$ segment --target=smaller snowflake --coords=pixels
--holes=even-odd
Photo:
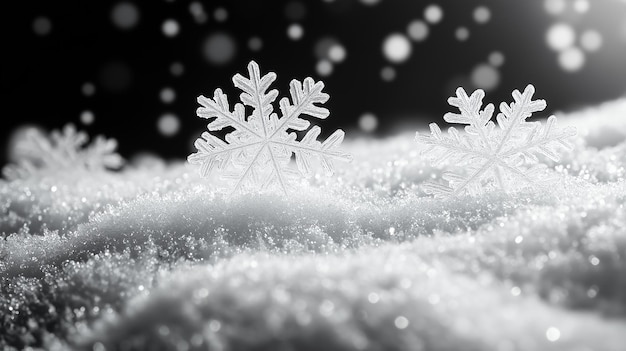
[[[77,130],[73,124],[68,124],[61,130],[55,130],[51,132],[49,137],[36,129],[26,131],[23,138],[17,141],[12,152],[15,154],[16,163],[7,165],[3,170],[4,177],[10,180],[27,178],[38,172],[57,172],[98,171],[120,168],[124,163],[124,159],[116,152],[117,144],[116,139],[108,139],[102,136],[97,136],[90,144],[87,133]]]
[[[326,102],[330,96],[322,92],[324,84],[307,77],[303,82],[292,80],[290,84],[290,99],[285,97],[279,101],[280,117],[274,112],[273,104],[279,93],[275,90],[267,91],[276,78],[276,74],[271,72],[261,76],[259,66],[252,60],[248,65],[249,78],[236,73],[233,79],[234,85],[244,92],[239,96],[242,103],[236,103],[232,112],[227,98],[220,88],[215,90],[213,99],[202,96],[198,97],[198,101],[202,106],[196,111],[199,117],[209,119],[208,131],[217,131],[230,126],[236,130],[227,134],[223,140],[208,132],[204,132],[194,143],[198,151],[188,157],[189,163],[201,165],[201,174],[206,177],[216,169],[222,171],[222,179],[235,181],[233,193],[247,186],[266,188],[274,184],[285,192],[292,179],[299,174],[306,177],[312,175],[311,163],[314,158],[318,158],[329,175],[334,171],[333,160],[350,161],[351,156],[338,149],[344,138],[344,132],[338,129],[322,142],[316,140],[322,130],[317,126],[310,128],[310,122],[299,117],[304,114],[314,118],[325,119],[330,115],[328,109],[316,105]],[[294,154],[298,172],[288,165]],[[302,138],[298,138],[296,131],[307,131]],[[252,113],[247,115],[245,106],[252,107]]]
[[[497,186],[504,191],[518,187],[546,184],[550,180],[543,171],[546,166],[539,162],[538,156],[542,155],[556,162],[559,158],[557,151],[558,147],[572,149],[569,139],[577,134],[573,126],[562,129],[556,128],[557,118],[551,115],[544,126],[539,122],[530,122],[526,121],[533,113],[544,110],[546,106],[545,100],[531,100],[535,91],[533,85],[528,85],[522,94],[516,89],[512,95],[515,101],[511,104],[501,103],[500,112],[496,117],[497,126],[491,119],[495,108],[491,103],[481,110],[484,94],[483,90],[477,90],[469,97],[462,87],[457,89],[456,96],[448,99],[449,104],[459,109],[461,113],[448,113],[444,115],[444,120],[449,123],[465,124],[465,134],[461,134],[455,127],[450,127],[446,136],[435,122],[430,124],[431,135],[416,134],[416,140],[428,146],[422,151],[438,165],[445,162],[466,168],[462,174],[451,172],[444,173],[443,178],[449,185],[429,182],[423,185],[425,191],[436,196],[455,196],[465,192],[474,195],[488,187]]]

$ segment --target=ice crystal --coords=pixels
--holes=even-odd
[[[332,174],[334,170],[333,160],[349,161],[351,156],[338,149],[344,137],[343,130],[337,130],[322,142],[316,140],[322,130],[317,126],[312,126],[300,140],[295,131],[304,131],[309,128],[310,122],[299,117],[304,114],[314,118],[325,119],[330,115],[328,110],[315,104],[325,103],[330,96],[322,92],[324,84],[307,77],[303,82],[292,80],[290,84],[290,99],[285,97],[279,101],[281,118],[275,112],[272,104],[279,94],[276,90],[267,91],[277,76],[272,72],[261,76],[258,64],[252,60],[248,65],[249,78],[236,74],[233,78],[234,85],[244,92],[240,95],[241,103],[237,103],[231,112],[227,97],[219,88],[215,90],[213,99],[202,96],[198,97],[198,101],[202,106],[196,111],[199,117],[213,120],[208,123],[208,131],[218,131],[230,126],[236,130],[227,134],[223,140],[208,132],[204,132],[194,143],[198,151],[187,158],[190,163],[201,165],[201,174],[206,177],[216,169],[222,171],[222,178],[236,181],[233,192],[247,186],[266,188],[273,184],[278,185],[285,193],[291,178],[298,174],[289,164],[293,153],[300,174],[306,177],[312,174],[311,162],[315,158],[319,158],[327,173]],[[246,106],[251,107],[254,111],[246,117]]]
[[[79,131],[72,124],[68,124],[60,131],[52,131],[49,137],[34,129],[26,132],[23,139],[18,141],[14,147],[14,152],[17,158],[16,163],[6,166],[3,170],[3,175],[8,179],[20,179],[25,178],[41,170],[51,171],[76,170],[99,170],[119,168],[123,163],[122,157],[116,153],[117,143],[115,139],[107,139],[102,136],[97,136],[93,142],[88,145],[89,137],[85,132]]]
[[[496,117],[497,125],[491,120],[494,110],[493,104],[489,104],[482,110],[483,91],[478,89],[469,96],[462,87],[457,89],[456,96],[448,99],[449,104],[459,109],[461,113],[447,113],[443,119],[449,123],[464,124],[466,134],[462,134],[454,127],[450,127],[446,136],[435,122],[430,124],[431,136],[416,133],[416,140],[428,146],[422,151],[438,164],[445,162],[465,167],[466,171],[462,174],[451,172],[444,173],[443,178],[449,185],[430,182],[423,185],[425,191],[436,196],[453,196],[463,193],[476,194],[488,187],[497,186],[503,190],[511,189],[517,186],[536,186],[548,181],[543,171],[544,166],[539,160],[538,156],[542,155],[556,162],[559,158],[558,147],[572,148],[568,139],[576,134],[576,130],[572,127],[560,129],[556,127],[557,120],[555,116],[550,116],[544,126],[539,122],[530,122],[526,120],[535,112],[544,110],[546,106],[545,100],[531,100],[535,91],[533,85],[528,85],[522,94],[516,89],[512,94],[514,100],[511,104],[501,103],[500,112]]]

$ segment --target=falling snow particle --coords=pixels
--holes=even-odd
[[[298,24],[292,24],[288,27],[287,32],[287,34],[289,38],[295,41],[296,41],[302,38],[304,34],[304,30],[302,26]]]
[[[580,38],[580,44],[583,49],[589,52],[595,52],[599,50],[602,46],[603,42],[603,37],[598,31],[594,30],[587,30],[583,32]]]
[[[261,38],[254,36],[256,37],[251,37],[248,42],[248,48],[252,51],[258,51],[262,49],[263,43]]]
[[[184,72],[184,67],[182,63],[178,62],[173,62],[170,66],[170,73],[174,76],[181,76]]]
[[[399,317],[395,318],[394,323],[395,327],[399,329],[406,329],[409,325],[409,321],[406,317],[402,316],[397,316]]]
[[[170,137],[176,135],[180,128],[180,121],[177,116],[173,114],[168,113],[163,115],[158,119],[157,123],[157,127],[159,131],[162,135],[166,137]]]
[[[205,39],[203,46],[203,52],[204,56],[210,64],[217,65],[223,65],[231,61],[234,57],[236,53],[236,44],[234,39],[229,34],[223,33],[214,33]]]
[[[568,72],[575,72],[580,70],[584,65],[586,60],[585,55],[583,51],[576,47],[571,47],[561,52],[558,57],[558,62],[562,69]]]
[[[383,43],[383,51],[384,55],[390,62],[395,63],[400,63],[406,61],[410,57],[412,49],[411,48],[411,44],[409,40],[405,35],[399,33],[395,33],[386,37]]]
[[[565,0],[545,0],[544,5],[545,11],[551,15],[558,15],[562,13],[565,10],[566,4]]]
[[[492,66],[485,64],[478,64],[473,70],[471,74],[471,80],[475,87],[489,91],[497,87],[500,81],[500,74],[497,69]]]
[[[323,59],[323,60],[318,61],[316,68],[317,73],[321,76],[329,76],[333,71],[333,63],[328,60]]]
[[[179,25],[177,21],[173,19],[168,19],[163,22],[162,27],[162,31],[166,37],[174,37],[178,34],[180,29]]]
[[[367,112],[369,113],[365,113],[359,117],[358,124],[360,129],[366,133],[370,133],[376,130],[378,126],[378,118],[372,113]]]
[[[91,125],[95,121],[95,117],[92,111],[86,110],[80,113],[80,120],[82,124],[87,125]]]
[[[548,45],[552,50],[559,51],[565,50],[573,45],[575,41],[575,34],[574,30],[570,25],[563,23],[556,23],[549,28],[546,34],[546,41]]]
[[[381,71],[381,78],[385,81],[389,82],[394,80],[396,76],[396,72],[394,68],[389,66],[385,66]]]
[[[173,89],[169,87],[165,87],[160,91],[159,95],[160,99],[163,103],[168,104],[172,103],[175,99],[176,98],[176,94],[174,90]]]
[[[125,2],[121,2],[114,6],[111,12],[111,19],[113,23],[117,28],[125,30],[131,29],[137,25],[139,20],[140,14],[137,6],[131,3]]]
[[[218,22],[225,22],[228,18],[228,12],[225,8],[221,7],[218,7],[214,12],[214,19]]]
[[[413,40],[417,42],[425,40],[429,34],[429,29],[428,24],[421,20],[413,20],[409,25],[407,29],[407,33],[409,37]]]
[[[438,5],[434,4],[430,4],[432,5],[427,6],[424,11],[424,17],[426,21],[432,24],[436,24],[440,22],[443,18],[443,12],[442,8]]]
[[[466,41],[469,37],[470,33],[468,28],[464,27],[459,27],[455,32],[455,36],[457,40],[462,41]]]
[[[505,56],[500,52],[499,51],[495,51],[491,53],[490,54],[488,58],[489,64],[490,64],[495,67],[499,67],[503,65],[505,60]]]
[[[488,23],[491,17],[491,12],[488,7],[484,6],[480,6],[475,9],[473,13],[473,17],[476,22],[480,24],[483,24]]]
[[[590,4],[588,0],[575,0],[573,4],[573,7],[575,11],[582,14],[588,12],[589,8],[590,8]]]
[[[95,88],[94,84],[89,82],[85,82],[82,86],[81,89],[82,94],[86,96],[91,96],[95,94]]]
[[[551,342],[555,342],[559,340],[561,336],[560,330],[558,328],[554,327],[549,327],[546,331],[546,336],[547,340]]]
[[[48,35],[51,31],[52,27],[52,22],[46,17],[41,16],[36,18],[35,18],[32,25],[33,30],[37,35],[44,36]]]
[[[328,56],[331,61],[335,63],[340,63],[344,61],[347,55],[346,50],[341,44],[337,43],[330,47],[330,48],[328,52]]]

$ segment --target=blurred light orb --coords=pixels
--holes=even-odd
[[[359,117],[358,124],[359,127],[363,132],[370,133],[376,130],[378,126],[378,118],[372,113],[367,112],[365,113]]]
[[[294,23],[289,26],[287,30],[287,34],[289,38],[295,41],[296,41],[302,38],[304,34],[304,30],[302,26]]]
[[[390,62],[395,63],[400,63],[406,61],[410,56],[412,51],[411,44],[409,40],[405,35],[398,33],[393,33],[386,37],[383,43],[383,54]]]
[[[210,64],[217,65],[223,65],[229,63],[234,57],[236,53],[236,42],[231,35],[221,32],[210,34],[205,40],[202,49],[205,58]]]
[[[179,24],[176,20],[172,19],[168,19],[163,22],[162,27],[161,26],[162,31],[166,37],[174,37],[179,34],[180,28]]]
[[[225,22],[228,18],[228,12],[225,8],[221,7],[217,7],[219,8],[216,8],[213,15],[214,15],[214,19],[218,22]]]
[[[344,61],[347,55],[347,53],[345,47],[338,43],[335,44],[329,48],[328,53],[328,57],[332,62],[336,63],[340,63]]]
[[[167,137],[171,137],[177,134],[180,128],[180,122],[179,118],[175,115],[170,113],[166,113],[160,117],[157,122],[157,126],[158,130],[163,136]]]
[[[337,45],[342,45],[334,38],[330,37],[326,37],[317,41],[314,47],[314,51],[316,58],[320,59],[330,59],[329,57],[330,49]]]
[[[176,94],[174,90],[169,87],[165,87],[160,91],[159,95],[160,99],[163,103],[168,104],[172,103],[176,98]]]
[[[95,116],[93,112],[89,110],[84,110],[86,111],[82,111],[80,115],[80,120],[83,125],[89,125],[93,124],[95,120]]]
[[[127,2],[121,2],[114,5],[114,6],[111,12],[111,19],[114,25],[118,28],[123,30],[127,30],[131,29],[137,25],[139,20],[140,14],[139,10],[135,4]]]
[[[503,65],[505,61],[505,55],[498,51],[495,51],[489,54],[488,61],[491,65],[495,67],[499,67]]]
[[[107,91],[115,93],[121,93],[129,89],[132,83],[132,71],[126,62],[119,61],[113,61],[105,64],[99,71],[99,79],[100,85]]]
[[[478,64],[473,70],[470,76],[471,81],[475,87],[486,90],[487,91],[492,90],[498,86],[500,82],[500,74],[498,70],[491,65],[483,64]]]
[[[602,46],[603,42],[603,37],[598,31],[594,30],[587,30],[583,32],[580,38],[580,44],[583,49],[589,52],[595,52],[599,50]]]
[[[428,37],[429,33],[429,28],[426,22],[419,20],[413,20],[409,25],[407,29],[407,33],[410,38],[414,41],[419,42],[424,40]]]
[[[575,40],[575,33],[574,29],[570,25],[563,23],[556,23],[549,28],[546,34],[546,41],[549,47],[553,50],[558,51],[562,51],[570,47],[574,44]]]
[[[251,37],[248,42],[248,46],[251,51],[258,51],[262,49],[263,43],[261,38],[254,36],[256,37]]]
[[[170,66],[170,73],[174,76],[181,76],[184,72],[184,66],[182,63],[178,62],[173,62]]]
[[[91,96],[95,94],[95,91],[96,89],[93,83],[89,82],[85,82],[81,87],[81,92],[86,96]]]
[[[455,34],[456,39],[460,41],[465,41],[469,38],[470,34],[469,29],[465,27],[460,27],[456,29]]]
[[[588,0],[575,0],[573,4],[573,7],[576,12],[580,13],[584,13],[588,12],[589,8],[590,8],[590,4]]]
[[[316,64],[316,69],[317,73],[321,76],[329,76],[333,71],[333,64],[329,60],[323,59]]]
[[[306,5],[301,1],[290,1],[285,7],[284,13],[286,18],[291,21],[299,21],[306,17],[307,11]]]
[[[559,53],[558,60],[559,64],[561,68],[568,72],[575,72],[580,70],[584,65],[586,60],[585,55],[583,51],[576,47],[571,47]]]
[[[558,15],[564,12],[566,5],[566,1],[564,0],[545,0],[544,5],[544,7],[547,13],[551,15]]]
[[[381,77],[384,81],[389,82],[394,80],[396,76],[396,72],[394,68],[389,66],[385,66],[381,71]]]
[[[476,22],[480,24],[484,24],[488,22],[491,18],[491,12],[489,8],[485,6],[480,6],[476,8],[475,9],[473,13],[473,17]]]
[[[546,331],[546,337],[548,341],[553,342],[554,342],[560,339],[561,333],[559,329],[555,327],[549,327]]]
[[[52,23],[50,19],[46,17],[42,16],[38,16],[40,17],[36,17],[33,21],[32,28],[35,34],[39,35],[40,36],[44,36],[48,35],[51,31],[52,27]]]
[[[361,2],[365,5],[372,6],[377,4],[381,1],[379,0],[361,0]]]
[[[192,15],[197,23],[202,23],[206,22],[207,18],[207,16],[204,10],[202,3],[198,2],[199,1],[195,1],[189,4],[189,10]]]
[[[424,17],[426,21],[432,24],[436,24],[440,22],[443,18],[443,12],[442,8],[438,5],[434,4],[430,4],[432,5],[427,6],[424,11]]]

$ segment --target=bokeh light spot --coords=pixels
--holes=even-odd
[[[332,62],[339,63],[344,61],[347,55],[346,49],[341,44],[337,43],[332,46],[329,49],[328,53],[328,57]]]
[[[135,4],[127,2],[121,2],[113,6],[111,13],[111,19],[113,23],[117,28],[125,30],[131,29],[137,25],[140,17],[140,13],[139,10]]]
[[[205,12],[202,3],[198,2],[199,1],[195,1],[189,4],[189,10],[193,17],[197,24],[198,23],[203,23],[207,21],[208,17]]]
[[[553,342],[558,341],[560,338],[561,334],[559,329],[555,327],[549,327],[546,331],[546,337],[548,341]]]
[[[580,38],[580,44],[583,49],[589,52],[595,52],[599,50],[602,46],[603,42],[603,37],[598,31],[594,30],[587,30],[583,32]]]
[[[342,45],[334,38],[330,37],[326,37],[321,39],[316,43],[314,47],[314,51],[316,58],[321,59],[330,59],[329,54],[331,48],[337,45]]]
[[[166,113],[160,117],[157,122],[157,126],[158,130],[163,136],[167,137],[171,137],[177,134],[180,128],[180,122],[179,118],[175,115],[170,113]]]
[[[221,7],[219,7],[215,9],[214,14],[214,19],[218,22],[225,22],[228,18],[228,12],[225,8]]]
[[[407,32],[408,36],[413,40],[417,42],[425,40],[429,34],[429,29],[428,24],[421,20],[414,20],[408,25]]]
[[[589,8],[590,8],[590,4],[588,0],[575,0],[573,4],[573,7],[576,12],[580,13],[584,13],[588,12]]]
[[[545,11],[551,15],[558,15],[562,13],[565,10],[566,4],[565,0],[545,0],[544,5]]]
[[[404,329],[408,327],[409,323],[409,321],[406,317],[402,316],[397,316],[399,317],[395,318],[394,323],[395,327],[399,329]]]
[[[45,36],[49,34],[50,33],[52,28],[52,24],[51,20],[46,17],[42,16],[39,16],[33,20],[32,28],[33,28],[34,33],[41,36]]]
[[[248,46],[251,51],[258,51],[262,49],[263,43],[261,38],[254,36],[256,37],[251,37],[248,42]]]
[[[95,116],[93,112],[89,110],[84,110],[86,111],[82,111],[80,115],[80,120],[83,125],[89,125],[93,124],[95,120]]]
[[[486,90],[491,90],[495,88],[499,85],[500,81],[500,74],[498,70],[492,66],[485,64],[478,64],[473,70],[470,77],[471,81],[475,87]]]
[[[488,58],[489,64],[490,64],[495,67],[499,67],[503,65],[505,61],[505,55],[498,51],[495,51],[491,53],[490,54]]]
[[[573,45],[575,41],[575,32],[573,28],[569,25],[564,23],[556,23],[549,28],[546,34],[546,41],[548,45],[552,50],[559,51],[565,50]]]
[[[386,37],[383,43],[383,54],[390,62],[394,63],[398,63],[406,61],[410,57],[412,49],[411,44],[409,40],[405,35],[399,33],[395,33]]]
[[[561,68],[568,72],[575,72],[580,70],[584,65],[586,60],[585,55],[583,51],[576,47],[572,47],[563,51],[559,54],[558,61]]]
[[[432,24],[435,24],[440,22],[443,18],[443,12],[442,8],[438,5],[434,4],[430,4],[432,5],[427,6],[424,11],[424,17],[426,21]]]
[[[302,38],[304,34],[304,30],[302,26],[298,24],[294,23],[289,26],[287,30],[287,34],[289,38],[296,41]]]
[[[317,62],[316,69],[317,73],[321,76],[329,76],[333,71],[333,64],[329,60],[323,59]]]
[[[165,36],[170,37],[174,37],[179,34],[180,28],[179,24],[176,20],[172,19],[168,19],[163,22],[162,27],[161,29]]]
[[[389,66],[385,66],[381,71],[381,79],[382,77],[383,81],[390,82],[394,80],[396,76],[396,72],[394,68]]]
[[[465,27],[460,27],[456,29],[455,34],[456,39],[460,41],[467,41],[470,35],[469,29]]]
[[[172,103],[176,98],[176,94],[174,90],[169,87],[165,87],[160,91],[159,95],[160,99],[163,103],[168,104]]]
[[[358,123],[359,128],[363,131],[367,133],[370,133],[376,130],[378,126],[378,118],[372,113],[367,112],[367,113],[362,114],[359,118]]]
[[[174,76],[181,76],[184,72],[184,66],[182,63],[178,62],[173,62],[170,66],[170,73]]]
[[[361,4],[362,3],[365,5],[372,6],[377,4],[381,1],[379,0],[361,0]]]
[[[236,41],[228,34],[219,32],[209,35],[205,40],[203,46],[203,52],[204,56],[209,63],[215,65],[222,65],[226,64],[232,60],[236,53]]]
[[[484,24],[488,22],[491,18],[491,12],[489,8],[485,6],[480,6],[475,9],[473,13],[473,17],[476,22],[480,24]]]
[[[93,83],[89,82],[85,82],[81,87],[81,91],[83,95],[87,96],[91,96],[95,94],[95,91],[96,89]]]

